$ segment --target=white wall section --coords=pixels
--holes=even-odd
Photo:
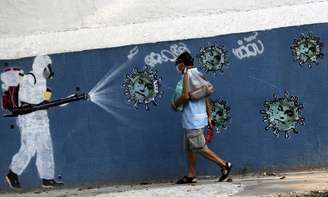
[[[126,45],[183,39],[206,37],[234,33],[262,30],[281,27],[328,22],[328,0],[236,0],[232,1],[212,0],[203,1],[199,0],[169,0],[165,1],[157,0],[76,0],[72,1],[60,0],[53,1],[49,0],[1,0],[0,5],[1,9],[0,16],[0,59],[11,59],[30,56],[76,51],[91,49],[116,47]]]

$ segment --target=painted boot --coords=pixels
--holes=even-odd
[[[6,176],[6,178],[5,176],[6,181],[10,187],[11,188],[14,190],[18,190],[21,189],[17,174],[16,175],[13,171],[9,170],[9,172]]]
[[[42,179],[42,188],[49,189],[65,185],[62,183],[64,182],[58,182],[53,179],[48,179],[50,180],[46,179]]]

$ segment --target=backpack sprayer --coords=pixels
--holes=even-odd
[[[14,67],[9,67],[6,63],[3,71],[0,76],[2,83],[2,108],[10,113],[4,114],[3,117],[15,117],[19,115],[24,115],[36,111],[41,110],[45,110],[49,108],[58,106],[62,106],[69,103],[81,100],[89,100],[90,98],[87,93],[80,93],[78,88],[76,88],[77,93],[67,97],[56,100],[50,101],[45,101],[39,104],[28,104],[24,103],[19,106],[18,101],[18,96],[20,77],[24,75],[24,73],[22,69]]]

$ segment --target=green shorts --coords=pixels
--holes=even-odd
[[[185,151],[200,152],[206,148],[208,148],[207,147],[204,135],[204,128],[200,128],[202,129],[185,129],[184,136],[184,145]]]

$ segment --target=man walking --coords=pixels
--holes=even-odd
[[[202,98],[195,101],[190,99],[190,94],[191,90],[190,85],[190,77],[192,73],[197,73],[202,74],[196,69],[198,68],[193,68],[193,57],[187,52],[183,52],[176,60],[177,71],[183,75],[183,86],[182,95],[175,100],[171,103],[171,107],[176,111],[181,106],[183,106],[182,115],[182,126],[184,130],[184,138],[185,148],[187,156],[188,166],[188,175],[182,178],[176,182],[176,184],[197,183],[196,174],[196,153],[199,153],[207,159],[213,162],[218,165],[221,169],[221,176],[218,181],[222,181],[227,178],[231,170],[232,166],[230,162],[227,162],[222,159],[210,149],[206,145],[204,134],[204,130],[208,125],[211,126],[212,119],[211,114],[211,105],[210,101],[208,97]]]

